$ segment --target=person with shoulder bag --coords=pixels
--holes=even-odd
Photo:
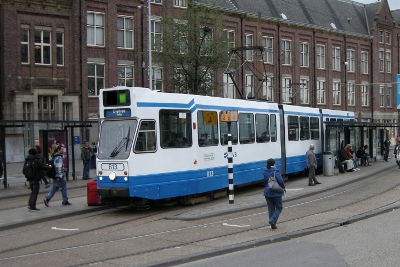
[[[31,192],[28,203],[28,209],[31,211],[36,211],[41,210],[36,207],[37,198],[39,193],[40,186],[40,182],[42,178],[43,171],[49,169],[49,165],[43,164],[39,157],[37,156],[38,152],[37,152],[36,148],[32,148],[28,151],[29,155],[26,157],[25,162],[28,162],[32,161],[32,165],[30,165],[35,170],[32,170],[32,172],[33,176],[28,178],[29,185]]]
[[[49,203],[52,198],[56,192],[60,189],[62,196],[62,205],[70,205],[72,204],[68,202],[67,187],[66,181],[65,179],[63,162],[62,153],[62,146],[57,146],[50,160],[53,160],[56,172],[55,178],[53,180],[53,186],[52,188],[44,199],[44,205],[49,208]]]
[[[41,162],[45,165],[47,165],[46,163],[46,159],[42,153],[42,149],[41,146],[37,145],[35,147],[38,153],[37,156]],[[42,176],[41,181],[42,179],[45,184],[45,188],[51,187],[50,186],[50,184],[46,177],[45,178],[46,172],[44,171],[42,171]]]
[[[268,207],[269,223],[272,229],[276,229],[277,228],[276,224],[280,214],[283,208],[282,201],[282,197],[284,196],[284,192],[286,192],[285,186],[279,170],[276,167],[275,160],[271,158],[267,160],[267,169],[263,172],[264,179],[266,186],[264,190],[264,194]],[[281,188],[280,190],[276,191],[269,187],[268,183],[271,177],[275,177],[274,178]]]

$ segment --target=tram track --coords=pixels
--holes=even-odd
[[[285,240],[298,236],[341,226],[398,207],[400,202],[400,182],[390,178],[389,171],[385,171],[377,175],[369,177],[326,191],[284,202],[284,210],[278,223],[278,231],[271,231],[266,223],[267,208],[259,208],[196,221],[178,221],[164,220],[166,214],[177,212],[172,209],[152,213],[147,216],[132,218],[105,225],[96,229],[96,232],[106,232],[117,226],[130,230],[129,225],[136,222],[134,231],[141,234],[124,235],[124,237],[85,243],[80,245],[60,246],[56,249],[48,250],[44,249],[35,250],[33,245],[16,247],[0,253],[0,262],[4,263],[23,258],[32,258],[38,255],[48,255],[57,254],[63,251],[94,250],[112,245],[138,243],[160,243],[160,245],[151,245],[147,247],[138,247],[126,253],[115,254],[68,265],[79,266],[109,262],[116,262],[132,258],[140,265],[162,265],[166,263],[172,265],[195,259],[194,253],[175,253],[177,257],[167,257],[160,259],[153,256],[171,251],[177,252],[177,247],[185,251],[189,248],[201,248],[201,252],[195,253],[197,255],[218,254],[227,253],[236,249]],[[62,237],[68,243],[74,238],[84,234],[89,236],[93,233],[93,229],[89,229]],[[164,229],[152,232],[148,228],[152,228],[151,225],[162,225]],[[92,215],[94,219],[112,215],[111,213]],[[44,245],[49,242],[55,242],[59,237],[38,243]],[[29,253],[10,253],[16,251],[27,250],[33,250]],[[225,244],[228,240],[238,240],[230,243],[228,247],[216,243]],[[249,225],[249,227],[228,227],[231,225]],[[156,258],[154,262],[146,262],[145,258]],[[383,194],[391,196],[384,201]],[[15,254],[8,257],[4,253]]]

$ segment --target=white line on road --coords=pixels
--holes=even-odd
[[[251,225],[233,225],[225,223],[223,223],[224,226],[239,227],[248,227]]]
[[[304,188],[296,188],[290,189],[286,188],[286,191],[297,191],[304,190]]]
[[[52,230],[69,231],[77,231],[80,229],[70,229],[62,228],[52,227]]]

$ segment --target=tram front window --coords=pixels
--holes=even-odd
[[[125,120],[123,121],[104,121],[101,126],[100,135],[98,155],[98,159],[127,159],[130,153],[137,125],[137,120]]]

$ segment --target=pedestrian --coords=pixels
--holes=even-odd
[[[307,166],[309,173],[309,186],[313,186],[317,184],[322,184],[316,179],[315,175],[315,171],[317,168],[317,163],[316,158],[314,152],[315,147],[313,143],[309,146],[309,150],[306,153],[306,160]]]
[[[35,174],[33,178],[28,181],[31,192],[28,203],[28,209],[31,211],[36,211],[41,210],[36,207],[37,198],[39,193],[40,186],[40,182],[42,178],[42,174],[44,170],[46,170],[50,168],[48,165],[44,164],[38,156],[38,152],[36,148],[32,148],[28,151],[29,155],[26,157],[25,162],[32,161],[33,161],[34,173]]]
[[[35,147],[38,153],[37,156],[41,162],[45,165],[47,165],[46,159],[43,155],[41,146],[37,145]],[[43,169],[41,172],[42,173],[42,177],[41,179],[45,184],[45,188],[51,187],[50,186],[50,184],[46,177],[45,178],[46,173]]]
[[[44,203],[46,207],[49,207],[49,203],[52,198],[56,192],[60,189],[62,196],[62,205],[72,205],[68,201],[67,191],[67,187],[64,172],[63,160],[62,155],[62,146],[57,146],[50,160],[53,160],[56,172],[55,178],[53,180],[53,186],[52,188],[44,199]]]
[[[4,168],[2,156],[0,152],[0,182],[3,175],[4,171]]]
[[[84,147],[82,147],[81,152],[81,158],[83,162],[83,180],[87,180],[90,179],[90,165],[91,161],[90,161],[92,153],[93,153],[92,149],[89,145],[89,141],[85,140],[84,143]]]
[[[276,229],[277,228],[276,224],[279,216],[283,208],[282,201],[282,197],[284,196],[284,192],[281,193],[273,191],[268,188],[268,179],[275,174],[276,179],[278,183],[284,190],[286,193],[284,182],[281,176],[280,172],[276,167],[275,160],[271,158],[267,162],[267,169],[263,172],[264,179],[266,186],[264,190],[264,194],[268,207],[269,223],[272,229]]]
[[[400,170],[400,141],[398,141],[397,140],[396,145],[394,149],[394,156],[396,160],[396,162],[399,167]]]
[[[391,144],[390,139],[388,136],[387,139],[383,144],[384,154],[384,161],[388,162],[388,158],[390,146]]]

